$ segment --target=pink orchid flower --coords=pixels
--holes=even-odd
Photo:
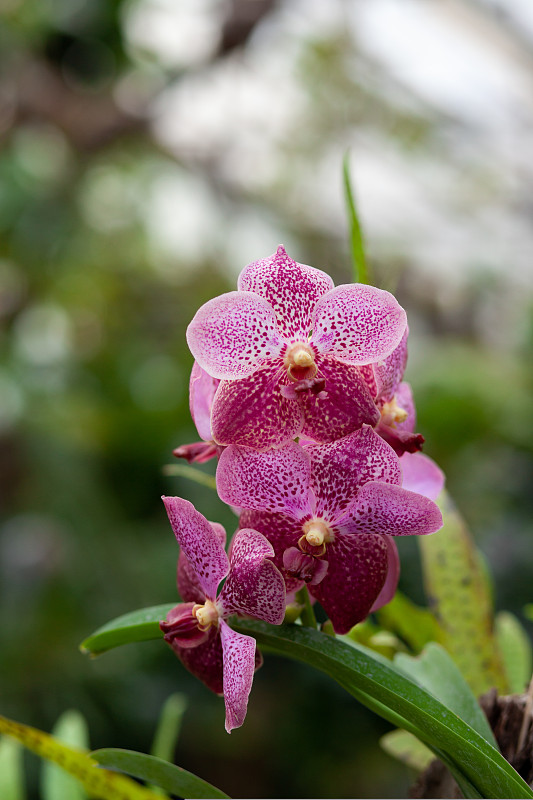
[[[180,446],[173,451],[173,455],[178,458],[184,458],[190,463],[204,463],[216,456],[220,449],[213,440],[211,428],[211,411],[214,397],[220,381],[213,378],[194,361],[190,377],[189,392],[190,413],[199,435],[202,441]]]
[[[334,443],[301,445],[292,443],[282,448],[263,453],[236,446],[227,447],[220,457],[217,473],[217,490],[222,500],[243,509],[240,520],[241,527],[251,527],[263,533],[273,545],[276,554],[275,561],[284,571],[288,592],[307,583],[311,595],[319,601],[330,618],[337,633],[345,633],[375,608],[391,599],[396,587],[398,572],[398,560],[391,536],[433,533],[442,526],[441,512],[433,501],[422,495],[403,488],[400,461],[391,447],[369,426],[364,427]]]
[[[282,623],[285,611],[285,585],[281,573],[270,559],[274,554],[272,546],[261,533],[254,530],[240,530],[233,539],[229,560],[224,548],[225,532],[221,525],[209,522],[187,501],[178,497],[162,497],[180,549],[177,578],[179,592],[185,602],[178,604],[160,624],[164,637],[186,668],[216,693],[224,695],[226,714],[225,728],[229,732],[243,724],[255,670],[261,663],[254,638],[234,632],[225,619],[234,614],[255,617],[276,625]],[[218,585],[225,578],[224,586],[217,597]]]
[[[361,284],[334,286],[330,277],[322,271],[293,261],[281,246],[273,256],[250,264],[240,273],[237,291],[227,293],[209,301],[199,309],[187,330],[188,344],[197,362],[213,379],[221,379],[212,404],[211,425],[213,438],[220,445],[239,444],[259,450],[284,444],[301,434],[319,442],[335,441],[366,424],[375,425],[381,417],[359,367],[387,358],[398,347],[406,327],[406,314],[389,292]]]

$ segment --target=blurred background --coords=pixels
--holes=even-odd
[[[174,601],[177,548],[159,498],[162,493],[184,495],[232,532],[236,521],[213,492],[187,480],[162,475],[174,447],[197,438],[188,413],[188,380],[192,359],[185,346],[184,330],[200,303],[232,287],[243,265],[272,253],[282,241],[294,259],[328,270],[338,284],[352,280],[342,184],[342,158],[347,149],[375,283],[395,292],[410,317],[409,379],[414,387],[426,450],[446,470],[449,488],[487,558],[494,578],[496,606],[517,612],[532,599],[533,344],[533,5],[521,0],[0,0],[0,557],[1,561],[0,708],[9,716],[49,731],[62,710],[78,707],[89,720],[92,745],[148,750],[162,704],[171,691],[184,690],[190,699],[175,760],[236,797],[401,797],[413,776],[376,746],[388,727],[319,674],[271,657],[257,675],[245,726],[228,737],[223,728],[224,705],[185,672],[170,650],[158,642],[129,646],[91,662],[78,652],[78,643],[103,622],[137,607]],[[416,542],[401,542],[402,589],[418,603],[424,600]],[[36,775],[36,761],[28,756],[28,775]]]

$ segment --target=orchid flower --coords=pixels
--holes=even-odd
[[[199,309],[187,330],[188,344],[199,365],[214,379],[220,380],[212,405],[211,424],[213,439],[220,445],[244,445],[260,450],[283,445],[301,434],[319,442],[332,442],[367,424],[376,425],[381,416],[359,367],[385,359],[399,346],[406,328],[406,314],[389,292],[361,284],[334,286],[329,276],[320,270],[294,262],[281,246],[273,256],[250,264],[240,273],[237,291],[227,293],[209,301]]]
[[[177,578],[179,592],[184,601],[171,610],[160,624],[165,639],[186,667],[216,693],[224,695],[226,710],[226,727],[227,733],[243,724],[255,670],[261,663],[254,638],[234,632],[225,620],[235,614],[254,617],[276,625],[282,623],[285,611],[285,585],[281,573],[270,559],[274,554],[272,546],[261,533],[254,530],[240,530],[233,539],[229,560],[224,549],[225,531],[221,525],[209,522],[187,501],[178,497],[162,497],[180,549]],[[217,588],[225,577],[225,583],[217,596]]]
[[[214,442],[211,430],[211,412],[213,400],[220,381],[213,378],[194,361],[191,373],[189,388],[189,399],[191,416],[202,441],[180,446],[173,451],[173,455],[178,458],[184,458],[190,463],[204,463],[217,455],[220,448]]]
[[[389,537],[394,536],[431,533],[442,527],[442,515],[434,502],[422,495],[403,488],[400,461],[391,447],[368,425],[332,444],[291,444],[262,454],[245,447],[229,446],[221,453],[217,473],[217,490],[222,500],[244,510],[240,518],[241,527],[252,527],[265,535],[274,547],[276,564],[284,571],[289,592],[307,583],[311,595],[319,601],[330,618],[337,633],[345,633],[366,616],[378,601],[383,604],[394,594],[398,575],[397,555]]]

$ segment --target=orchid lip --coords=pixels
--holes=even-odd
[[[381,421],[388,426],[405,422],[408,416],[408,412],[399,405],[395,394],[391,401],[384,403],[381,412]]]
[[[295,342],[289,346],[284,356],[283,361],[291,380],[298,381],[314,378],[317,372],[317,367],[315,361],[315,354],[311,346],[304,342]]]
[[[304,536],[307,543],[313,547],[320,547],[325,546],[325,544],[333,542],[335,538],[333,532],[324,520],[320,518],[313,518],[305,523],[303,527]]]
[[[207,600],[203,605],[197,604],[193,607],[192,612],[193,616],[197,619],[199,630],[206,631],[213,624],[218,624],[219,614],[214,602],[210,600]]]

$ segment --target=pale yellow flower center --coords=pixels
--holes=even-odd
[[[381,410],[381,414],[382,422],[386,425],[392,425],[404,422],[408,416],[408,412],[399,406],[397,402],[396,396],[394,396],[391,401],[384,404]]]
[[[211,600],[207,600],[203,605],[198,604],[193,607],[192,614],[196,617],[200,629],[205,631],[213,624],[217,624],[219,615],[215,605]]]
[[[305,523],[303,527],[304,535],[308,544],[314,547],[319,547],[327,543],[330,543],[334,541],[334,534],[325,522],[325,521],[319,518],[315,518]]]
[[[292,380],[297,381],[304,379],[311,379],[315,377],[317,370],[314,353],[311,347],[304,342],[296,342],[288,347],[284,357],[284,364]]]

